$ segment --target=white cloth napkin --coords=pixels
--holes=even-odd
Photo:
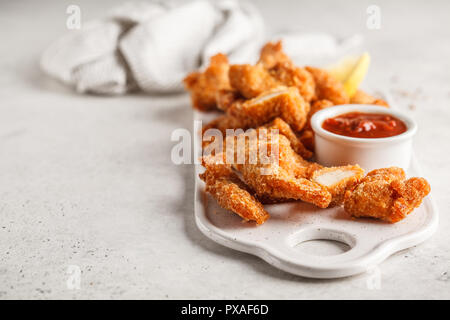
[[[226,53],[232,63],[252,63],[256,61],[259,51],[265,40],[264,23],[258,11],[250,4],[233,0],[210,1],[206,0],[198,0],[180,5],[169,4],[157,1],[133,3],[128,3],[112,9],[104,18],[82,24],[82,29],[69,31],[44,51],[41,60],[41,67],[44,72],[74,87],[80,93],[113,94],[123,94],[133,90],[167,93],[183,90],[182,80],[188,72],[205,67],[209,62],[209,57],[219,52]],[[280,33],[268,38],[274,40],[282,40],[286,52],[300,65],[309,64],[319,65],[328,58],[335,58],[361,43],[361,37],[355,36],[348,39],[339,40],[328,34],[312,34],[301,31]]]
[[[276,34],[270,37],[274,40],[281,39],[283,42],[283,49],[292,59],[297,64],[301,66],[306,65],[321,66],[323,67],[336,62],[339,59],[347,55],[360,53],[363,40],[363,35],[357,34],[344,38],[339,38],[329,34],[316,32],[312,33],[306,33],[303,31],[299,30],[297,31],[289,31]]]
[[[210,56],[218,52],[226,53],[232,62],[238,63],[253,59],[255,53],[262,43],[264,34],[262,20],[258,12],[249,4],[228,0],[214,2],[200,0],[181,5],[174,5],[157,2],[127,3],[114,9],[104,18],[83,24],[81,29],[70,31],[51,45],[43,54],[40,67],[48,74],[66,83],[75,87],[77,91],[104,94],[123,94],[136,88],[148,92],[174,92],[182,90],[182,79],[186,74],[207,64]]]

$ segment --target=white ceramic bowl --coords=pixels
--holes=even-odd
[[[358,104],[350,104],[348,105],[341,105],[324,109],[314,114],[311,120],[311,125],[315,135],[315,153],[317,162],[326,166],[337,166],[351,164],[359,164],[366,172],[374,169],[395,166],[408,170],[412,154],[412,141],[417,129],[417,124],[413,119],[402,112],[378,106]],[[325,119],[334,117],[349,112],[378,113],[391,115],[403,121],[407,127],[407,131],[399,135],[385,138],[355,138],[335,134],[322,128],[322,125]]]

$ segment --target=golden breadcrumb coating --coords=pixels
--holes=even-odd
[[[331,193],[332,197],[331,205],[340,205],[343,203],[344,197],[346,190],[352,189],[363,178],[364,174],[364,170],[357,165],[347,165],[349,166],[333,167],[323,168],[315,171],[312,176],[311,180],[323,186]]]
[[[204,148],[214,142],[216,138],[216,132],[209,132],[210,129],[215,129],[219,131],[222,135],[222,140],[226,135],[226,130],[231,129],[235,130],[237,129],[241,129],[245,130],[249,128],[246,123],[242,120],[228,115],[223,115],[218,117],[211,121],[207,124],[202,127],[202,147]]]
[[[245,185],[230,168],[218,165],[216,166],[207,166],[206,171],[200,175],[201,179],[205,181],[206,187],[205,191],[211,194],[222,208],[232,211],[247,221],[254,221],[258,224],[264,223],[269,217],[268,212],[264,209],[263,205],[250,194]]]
[[[291,59],[283,52],[281,40],[275,43],[269,42],[262,48],[259,62],[269,71],[270,75],[282,85],[290,87],[290,86],[294,86],[298,88],[299,92],[306,101],[309,102],[315,97],[315,83],[313,77],[306,69],[295,66]]]
[[[357,90],[353,97],[351,97],[350,102],[352,104],[370,104],[382,106],[387,107],[389,107],[388,103],[382,99],[378,99],[372,96],[361,90]]]
[[[290,87],[297,87],[303,98],[308,102],[314,98],[315,94],[315,82],[313,77],[306,69],[295,66],[289,57],[283,52],[281,42],[274,43],[267,43],[261,51],[260,61],[255,66],[249,65],[235,65],[231,66],[229,74],[231,86],[239,91],[245,97],[249,99],[257,96],[266,91],[278,86],[282,85]]]
[[[370,217],[380,219],[392,223],[398,222],[403,219],[416,208],[420,205],[424,197],[430,193],[430,186],[424,178],[417,178],[415,177],[405,180],[405,174],[402,168],[394,167],[388,168],[381,169],[370,171],[353,190],[348,190],[345,194],[344,205],[344,209],[354,217]]]
[[[313,115],[317,112],[324,109],[334,106],[334,105],[331,101],[324,99],[322,100],[317,100],[312,103],[310,109],[309,114],[308,112],[307,123],[305,129],[311,129],[311,123],[310,121]]]
[[[223,111],[225,111],[234,103],[238,101],[242,102],[243,99],[237,90],[229,89],[220,89],[216,94],[216,100],[217,108]]]
[[[265,126],[269,129],[276,129],[289,140],[294,151],[304,158],[308,159],[312,157],[313,153],[304,146],[299,138],[294,132],[289,125],[289,124],[284,121],[280,118],[276,118],[271,122]]]
[[[274,67],[278,63],[282,63],[286,62],[291,63],[291,59],[283,52],[282,45],[282,41],[276,42],[267,42],[261,50],[259,63],[261,63],[266,69],[270,69]]]
[[[204,72],[192,72],[183,80],[186,90],[190,92],[193,107],[201,111],[208,111],[216,108],[216,94],[221,89],[229,89],[230,87],[228,75],[229,67],[227,56],[220,53],[210,58],[210,64]]]
[[[269,73],[263,66],[262,64],[252,65],[246,64],[241,65],[231,65],[228,74],[231,87],[236,90],[244,97],[248,99],[256,97],[264,92],[280,85]]]
[[[314,114],[319,111],[326,108],[333,106],[333,103],[328,100],[325,99],[321,100],[317,100],[312,103],[307,118],[307,122],[304,128],[300,133],[299,138],[303,146],[309,150],[314,152],[314,133],[311,127],[311,119]]]
[[[337,80],[324,70],[317,68],[308,66],[306,69],[308,71],[312,74],[316,85],[316,95],[315,100],[321,100],[325,99],[331,101],[335,105],[345,104],[349,103],[349,98],[344,89],[342,83]]]
[[[227,110],[227,114],[240,119],[246,122],[248,127],[255,127],[260,126],[270,121],[276,117],[280,117],[292,127],[296,131],[301,130],[306,123],[307,117],[310,107],[308,103],[304,100],[295,87],[285,88],[287,87],[278,87],[265,92],[257,97],[241,103],[233,103]]]
[[[248,140],[246,143],[246,159],[251,154],[257,154],[261,147],[270,152],[277,150],[278,154],[278,161],[273,161],[269,163],[263,163],[259,158],[257,164],[247,163],[242,164],[238,163],[232,166],[241,173],[244,181],[248,185],[255,191],[258,196],[267,196],[273,198],[301,200],[312,203],[320,207],[327,207],[331,200],[331,196],[329,192],[318,184],[311,181],[306,178],[311,173],[310,163],[306,161],[292,150],[289,140],[285,136],[278,134],[273,134],[268,129],[267,134],[268,139],[258,139],[258,144],[251,144]],[[312,166],[317,169],[315,165]]]
[[[279,130],[279,133],[282,134],[288,138],[294,151],[306,159],[312,158],[313,154],[310,150],[305,147],[299,138],[288,124],[280,118],[275,118],[272,122],[263,125],[269,129],[275,129]],[[203,127],[202,134],[203,134],[209,129],[218,129],[225,137],[227,129],[241,129],[245,130],[249,129],[248,123],[235,117],[228,115],[223,115],[213,120]],[[203,141],[203,148],[212,142],[213,141]]]
[[[216,129],[220,131],[224,136],[226,132],[226,129],[236,129],[241,128],[245,130],[247,128],[245,123],[239,119],[228,115],[223,115],[218,117],[211,121],[202,128],[202,133],[204,134],[207,130],[212,129]]]
[[[311,117],[317,112],[324,109],[334,106],[333,102],[330,101],[325,99],[321,99],[323,100],[317,100],[313,103],[312,103],[309,115],[309,117]]]
[[[307,70],[303,68],[297,67],[291,63],[287,62],[280,62],[273,66],[269,71],[270,75],[275,79],[281,84],[285,86],[292,87],[296,87],[301,95],[305,101],[310,102],[315,96],[316,85],[313,77]]]
[[[308,150],[313,151],[314,151],[314,134],[313,130],[306,128],[300,133],[300,137],[299,138],[301,142]]]
[[[232,156],[232,160],[231,166],[241,174],[243,180],[255,193],[256,197],[301,200],[312,203],[320,207],[324,208],[328,206],[331,200],[331,194],[323,187],[316,183],[309,180],[313,172],[321,167],[320,165],[306,161],[292,149],[289,140],[283,135],[278,133],[274,133],[266,128],[259,128],[255,133],[257,139],[252,141],[242,135],[234,137],[227,137],[225,144],[226,147],[233,146],[231,152]],[[227,151],[221,154],[215,155],[209,155],[202,158],[204,163],[226,163],[231,159],[226,157]],[[259,155],[261,150],[266,150],[266,155],[273,155],[273,158],[261,158]],[[239,137],[244,138],[243,143],[237,143]],[[232,139],[234,144],[230,143]],[[237,161],[241,159],[244,161]]]

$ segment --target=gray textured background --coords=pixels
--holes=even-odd
[[[120,97],[81,96],[42,75],[37,66],[38,55],[54,39],[65,32],[66,8],[70,3],[80,5],[84,21],[98,16],[118,1],[86,1],[10,1],[0,3],[0,196],[0,298],[298,298],[450,298],[450,221],[447,212],[449,206],[450,72],[450,1],[310,1],[255,1],[267,21],[269,30],[300,29],[305,31],[325,31],[340,36],[362,33],[366,38],[365,46],[372,56],[372,65],[365,85],[375,88],[387,87],[401,108],[411,113],[421,126],[415,141],[415,148],[441,213],[440,229],[433,238],[420,246],[395,254],[381,265],[381,290],[368,290],[367,274],[339,280],[313,280],[296,277],[275,269],[258,258],[222,247],[207,239],[197,229],[193,220],[193,168],[189,166],[173,166],[170,161],[170,134],[175,128],[192,126],[188,96],[156,96],[135,95]],[[381,30],[367,30],[366,25],[366,9],[369,4],[378,4],[383,12]],[[66,286],[68,265],[79,265],[82,271],[80,290],[69,290]]]

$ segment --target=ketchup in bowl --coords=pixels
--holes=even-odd
[[[326,119],[322,124],[322,128],[328,131],[339,135],[357,138],[382,138],[395,136],[404,133],[407,129],[405,123],[392,115],[377,113],[349,112],[349,113],[342,114],[335,117]]]

